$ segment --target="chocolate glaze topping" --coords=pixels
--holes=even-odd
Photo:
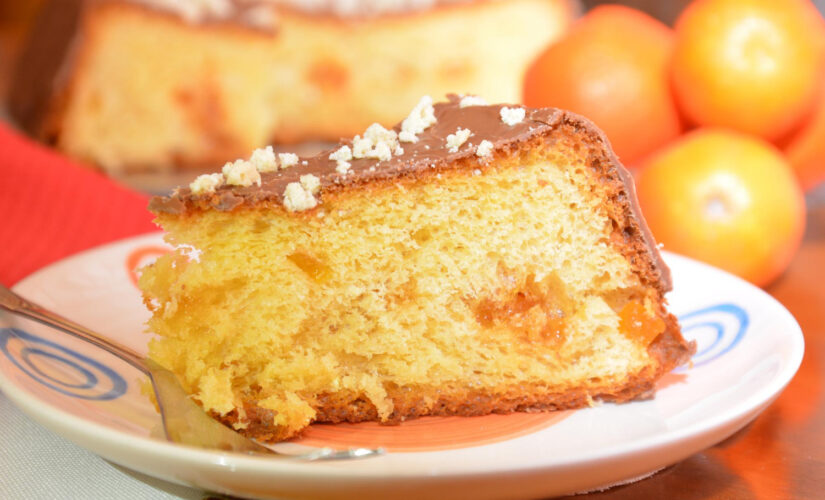
[[[352,140],[342,141],[336,148],[309,158],[302,158],[298,165],[275,172],[263,173],[261,186],[238,187],[224,185],[213,195],[192,195],[188,188],[179,188],[172,197],[154,198],[149,207],[154,212],[179,213],[189,207],[205,207],[230,210],[242,204],[253,205],[262,201],[282,202],[285,188],[291,182],[298,182],[301,175],[313,174],[321,179],[321,201],[325,188],[350,186],[395,178],[433,169],[442,170],[454,161],[475,156],[476,148],[483,139],[492,142],[495,150],[517,144],[544,133],[571,115],[552,108],[534,109],[526,108],[525,120],[512,126],[501,121],[500,111],[505,105],[459,107],[459,96],[451,95],[448,102],[434,104],[437,122],[420,133],[416,143],[400,142],[405,153],[385,161],[365,158],[351,160],[351,169],[346,175],[335,172],[336,162],[329,159],[329,154],[342,145],[352,146]],[[454,153],[450,153],[446,145],[448,135],[455,133],[458,128],[468,128],[473,135]],[[398,124],[393,128],[397,132],[402,127]],[[482,158],[477,158],[481,165],[485,162]]]
[[[336,172],[336,161],[329,159],[329,155],[342,145],[353,145],[351,140],[343,141],[333,149],[309,158],[302,158],[297,165],[283,170],[261,174],[261,184],[244,187],[223,185],[213,193],[195,195],[186,187],[176,189],[170,196],[153,198],[148,208],[155,213],[178,214],[207,209],[228,211],[240,206],[253,206],[262,202],[283,203],[283,195],[288,183],[299,182],[301,175],[313,174],[320,179],[321,189],[317,196],[322,209],[325,192],[381,181],[393,180],[430,171],[443,171],[459,160],[474,159],[482,169],[488,159],[476,156],[476,149],[483,140],[491,141],[494,151],[513,149],[535,137],[548,134],[557,127],[567,125],[589,135],[595,146],[601,146],[607,161],[606,167],[617,175],[623,186],[626,199],[632,210],[631,218],[642,236],[660,276],[660,284],[665,291],[671,288],[670,274],[660,255],[640,211],[631,175],[619,162],[603,133],[588,120],[576,114],[552,108],[525,108],[525,116],[522,121],[511,126],[502,121],[500,113],[503,107],[522,107],[513,105],[470,106],[461,108],[459,96],[449,95],[448,101],[434,104],[436,122],[419,134],[417,143],[401,142],[404,153],[385,161],[364,158],[351,160],[351,167],[347,175]],[[472,135],[454,152],[448,152],[447,137],[460,128],[470,129]],[[397,133],[402,128],[399,123],[393,128]]]

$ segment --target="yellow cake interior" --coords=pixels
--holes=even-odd
[[[153,314],[148,328],[159,336],[150,343],[150,356],[179,375],[186,389],[209,410],[221,416],[234,412],[236,427],[245,428],[245,407],[264,409],[279,438],[289,437],[319,416],[318,408],[329,402],[323,395],[373,406],[380,420],[390,420],[406,395],[415,398],[416,414],[425,414],[450,395],[480,394],[505,395],[515,391],[555,393],[576,390],[588,397],[623,388],[633,376],[648,375],[660,368],[647,349],[651,341],[666,329],[660,295],[651,285],[643,285],[613,237],[614,228],[605,208],[603,189],[575,144],[557,142],[553,148],[537,148],[497,161],[482,170],[461,169],[389,182],[326,197],[322,208],[290,215],[276,204],[225,212],[210,210],[182,215],[160,214],[159,221],[178,249],[144,270],[140,283]]]

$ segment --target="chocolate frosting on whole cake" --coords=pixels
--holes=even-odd
[[[351,140],[341,142],[336,148],[309,158],[301,158],[297,165],[277,171],[261,173],[261,183],[245,187],[224,184],[211,193],[193,194],[189,187],[177,188],[170,196],[152,198],[149,209],[155,213],[178,214],[207,209],[229,211],[241,206],[252,206],[264,202],[283,203],[285,189],[291,183],[300,182],[301,176],[314,175],[320,180],[319,196],[323,208],[323,198],[326,191],[419,175],[428,171],[437,172],[447,170],[456,161],[474,159],[482,170],[490,158],[475,155],[481,141],[490,141],[493,151],[514,149],[533,138],[547,134],[557,127],[567,125],[589,136],[595,145],[601,147],[607,159],[607,169],[612,170],[622,183],[626,199],[631,208],[632,216],[659,274],[659,281],[664,291],[671,288],[671,277],[640,211],[632,177],[618,160],[603,133],[588,120],[576,114],[553,108],[532,108],[514,105],[474,105],[462,107],[460,97],[450,94],[448,101],[434,104],[435,123],[417,134],[418,142],[400,142],[403,153],[382,161],[371,158],[352,158],[349,171],[345,175],[336,170],[336,161],[328,157],[342,145],[353,146]],[[470,130],[470,137],[453,152],[447,147],[448,136],[463,128]],[[502,108],[523,109],[525,113],[523,120],[511,125],[503,122]],[[401,123],[392,130],[401,131]]]
[[[8,106],[11,114],[21,127],[42,139],[51,141],[56,132],[50,118],[60,113],[62,104],[61,95],[69,84],[69,78],[75,61],[74,52],[84,36],[83,19],[88,10],[108,4],[123,4],[136,6],[176,18],[191,25],[227,25],[240,26],[271,35],[277,34],[279,9],[287,9],[313,16],[333,16],[348,21],[416,12],[439,6],[472,2],[478,0],[49,0],[41,11],[15,68],[9,92]],[[55,104],[50,104],[53,96],[57,96]]]

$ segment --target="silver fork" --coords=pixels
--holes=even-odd
[[[36,321],[84,340],[120,358],[148,376],[152,384],[160,410],[165,433],[168,440],[177,443],[202,448],[306,461],[360,458],[384,454],[384,449],[354,448],[339,450],[324,448],[301,454],[284,454],[261,445],[243,436],[212,418],[190,399],[173,373],[152,360],[141,356],[132,350],[21,297],[4,286],[0,284],[0,308]]]

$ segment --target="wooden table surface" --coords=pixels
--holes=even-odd
[[[681,499],[825,499],[825,396],[822,391],[825,375],[825,201],[810,198],[806,234],[802,246],[788,270],[781,278],[766,289],[791,312],[800,324],[805,338],[805,355],[799,371],[778,399],[749,425],[723,442],[662,471],[647,479],[600,493],[571,497],[578,500]]]

